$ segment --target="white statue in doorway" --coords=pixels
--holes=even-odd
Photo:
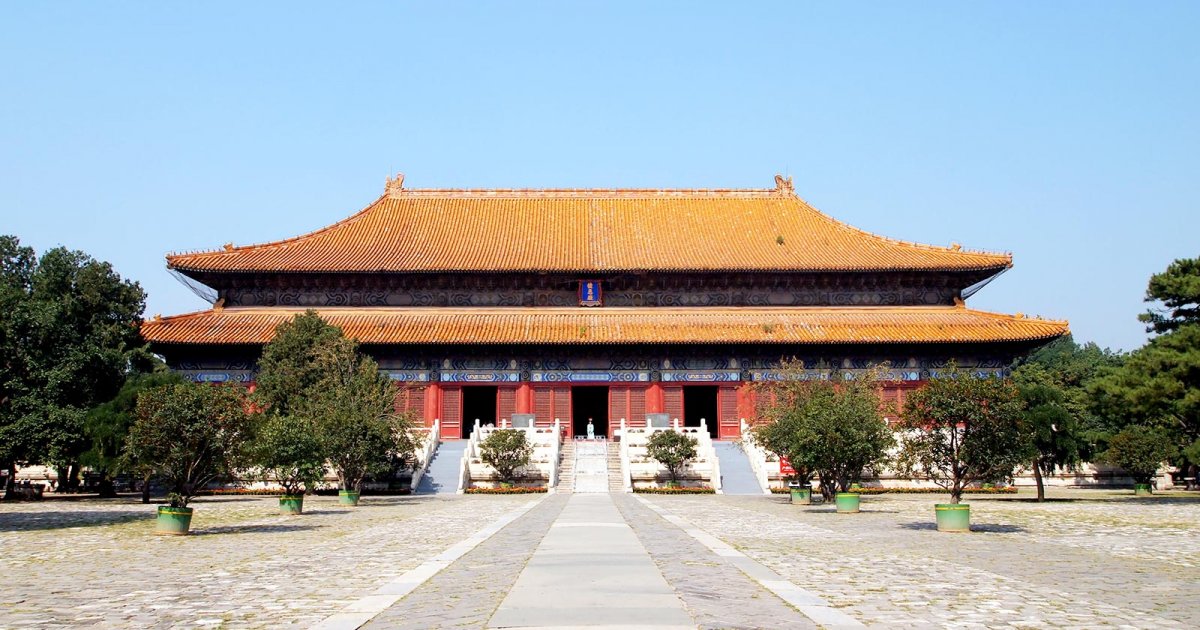
[[[595,440],[594,426],[592,418],[588,417],[588,422],[586,427],[587,439],[590,440]]]

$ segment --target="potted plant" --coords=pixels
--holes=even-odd
[[[339,337],[318,347],[316,361],[322,375],[316,386],[308,390],[298,405],[300,415],[315,419],[322,443],[322,449],[339,478],[339,502],[350,507],[358,504],[364,480],[373,475],[382,475],[393,470],[393,458],[411,453],[415,446],[410,430],[412,420],[409,415],[395,411],[396,388],[385,376],[381,375],[375,362],[360,354],[354,341]]]
[[[500,429],[492,431],[480,444],[480,458],[484,463],[490,465],[494,469],[502,487],[513,487],[517,479],[518,470],[530,462],[534,448],[528,441],[524,431],[515,429]]]
[[[279,498],[280,513],[297,515],[302,513],[305,492],[323,477],[325,460],[322,442],[314,421],[305,417],[270,413],[260,430],[256,441],[257,461],[265,481],[274,481],[283,488],[283,495]]]
[[[766,402],[760,410],[769,421],[756,432],[767,449],[787,459],[798,476],[819,476],[821,493],[826,501],[836,500],[839,513],[858,513],[860,497],[850,487],[867,471],[875,469],[885,460],[888,450],[895,442],[885,419],[878,393],[878,370],[855,379],[844,379],[837,375],[827,380],[809,380],[800,361],[788,361],[779,367],[785,378],[764,384]]]
[[[966,532],[970,530],[970,506],[961,502],[964,489],[972,483],[1009,477],[1028,454],[1021,427],[1022,406],[1017,389],[1009,379],[974,375],[952,368],[930,381],[924,387],[910,394],[898,430],[902,431],[902,445],[898,461],[899,473],[909,478],[927,478],[950,493],[950,503],[935,505],[938,530],[946,532]]]
[[[1140,496],[1149,496],[1152,492],[1151,482],[1159,467],[1177,454],[1177,449],[1170,436],[1163,430],[1150,427],[1133,425],[1126,427],[1110,439],[1107,450],[1102,453],[1101,460],[1121,468],[1133,478],[1135,495]]]
[[[170,488],[167,505],[159,507],[156,533],[174,535],[189,533],[193,510],[188,505],[197,492],[219,477],[228,476],[248,462],[248,447],[254,429],[242,390],[234,386],[217,386],[189,383],[160,386],[143,392],[138,396],[135,412],[136,417],[125,445],[125,459],[131,468],[149,470]]]
[[[668,487],[680,487],[679,476],[686,465],[697,457],[697,439],[673,430],[661,430],[653,433],[647,443],[647,455],[667,468],[669,477]]]
[[[762,409],[768,421],[753,428],[752,433],[753,439],[766,450],[776,455],[780,461],[781,474],[787,475],[789,479],[788,485],[791,503],[798,505],[812,505],[811,485],[815,472],[813,462],[815,451],[812,441],[813,435],[806,428],[799,414],[790,409],[774,407]]]

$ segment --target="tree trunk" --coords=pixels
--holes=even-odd
[[[4,500],[13,500],[15,497],[15,480],[17,469],[16,463],[14,462],[8,465],[8,475],[6,479],[4,494]]]
[[[145,475],[143,479],[142,490],[141,502],[144,504],[150,504],[150,495],[151,475]]]
[[[112,478],[108,472],[101,472],[98,484],[99,498],[115,498],[117,495]]]
[[[1037,490],[1037,502],[1043,502],[1045,498],[1045,492],[1043,479],[1039,460],[1034,460],[1033,467]]]

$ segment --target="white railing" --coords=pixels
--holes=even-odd
[[[561,436],[560,421],[556,418],[553,426],[554,436],[552,442],[552,451],[549,481],[547,489],[548,493],[553,493],[557,487],[561,454],[562,449],[561,442]]]
[[[661,477],[664,469],[661,464],[652,461],[645,452],[647,442],[654,433],[662,431],[673,431],[695,438],[697,445],[697,457],[686,469],[703,480],[707,480],[714,491],[721,492],[720,467],[707,426],[707,421],[702,419],[699,427],[683,427],[679,418],[674,418],[670,427],[624,427],[621,443],[621,451],[629,469],[629,476],[631,488],[633,478],[652,481]]]
[[[430,462],[436,451],[440,441],[440,421],[435,419],[433,425],[430,427],[421,447],[416,454],[417,466],[412,475],[411,488],[415,492],[421,481],[428,469]]]
[[[767,470],[767,452],[754,441],[753,435],[745,418],[740,419],[741,446],[748,459],[757,481],[764,494],[770,494],[769,480]]]
[[[621,438],[618,444],[618,450],[620,461],[620,470],[622,481],[622,488],[624,492],[629,493],[633,491],[630,466],[629,443],[626,438],[627,434],[627,424],[625,418],[620,418],[620,424]]]
[[[561,450],[561,428],[558,422],[552,427],[511,427],[507,418],[501,418],[498,426],[480,426],[478,419],[464,453],[463,487],[468,489],[473,481],[495,480],[495,469],[481,461],[480,443],[495,431],[502,430],[514,430],[524,432],[528,443],[534,447],[530,465],[524,468],[525,473],[534,472],[552,484],[557,482],[557,463]]]

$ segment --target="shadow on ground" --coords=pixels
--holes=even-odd
[[[318,529],[317,525],[293,524],[246,524],[242,525],[236,525],[209,527],[193,530],[190,535],[198,536],[230,534],[267,533],[283,533]]]
[[[154,511],[144,510],[110,511],[56,511],[34,512],[8,512],[0,513],[0,532],[46,530],[111,525],[140,520],[152,519],[156,517]]]
[[[1003,524],[971,523],[970,528],[971,532],[988,533],[1026,533],[1028,530],[1022,527],[1014,525]],[[900,527],[904,529],[915,531],[936,531],[937,527],[936,522],[928,521],[916,521],[918,522],[901,523]]]

